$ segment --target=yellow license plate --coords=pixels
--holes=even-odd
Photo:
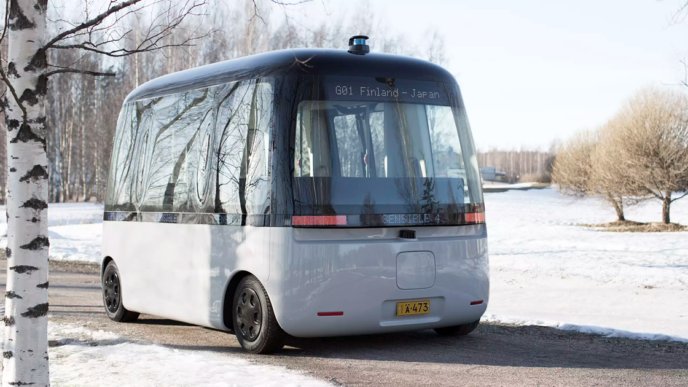
[[[415,315],[426,314],[430,313],[430,300],[421,300],[419,301],[397,302],[397,316],[410,315]]]

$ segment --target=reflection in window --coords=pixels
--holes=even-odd
[[[209,174],[211,137],[209,131],[205,130],[205,138],[199,149],[198,161],[196,177],[196,192],[199,203],[204,203],[208,190],[208,179],[211,174]],[[205,121],[211,121],[210,119]]]
[[[270,186],[269,181],[269,130],[272,124],[272,88],[270,84],[252,80],[224,85],[218,93],[219,98],[216,128],[217,145],[215,195],[214,211],[220,213],[262,214],[265,210],[269,199]]]
[[[131,201],[129,195],[128,183],[135,144],[136,132],[136,127],[134,123],[135,118],[133,105],[129,104],[124,106],[120,112],[116,134],[113,144],[113,148],[110,173],[107,191],[107,204],[109,210],[133,210],[130,206]]]
[[[141,211],[196,212],[201,203],[195,200],[196,195],[191,193],[196,190],[196,184],[188,170],[197,164],[199,143],[197,144],[199,135],[205,127],[212,126],[213,116],[211,110],[212,103],[211,90],[203,89],[165,96],[155,106],[153,120],[149,130],[152,140],[152,148],[150,152],[150,164],[143,189]]]

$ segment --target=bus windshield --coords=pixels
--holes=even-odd
[[[340,83],[333,86],[335,99],[302,101],[298,106],[294,153],[294,190],[297,207],[296,214],[314,215],[431,214],[457,214],[473,211],[483,202],[473,145],[463,107],[456,103],[452,106],[454,85],[425,85],[421,82],[402,86],[383,84],[372,89],[367,85]],[[450,218],[442,217],[446,221],[430,223],[451,223]],[[422,216],[423,220],[441,218]]]

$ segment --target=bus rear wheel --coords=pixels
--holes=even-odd
[[[475,330],[478,327],[480,320],[473,321],[475,322],[467,324],[456,326],[441,328],[436,328],[434,329],[436,333],[442,336],[464,336],[469,334]]]
[[[113,260],[106,267],[103,274],[102,283],[102,294],[106,313],[111,320],[118,322],[130,322],[135,320],[139,317],[139,313],[129,311],[123,306],[122,299],[122,288],[120,278],[120,274],[117,266]]]
[[[286,335],[279,325],[275,317],[270,300],[263,286],[255,276],[249,275],[241,280],[234,295],[232,315],[235,333],[239,342],[244,349],[250,353],[263,354],[280,350],[284,345],[284,339]]]

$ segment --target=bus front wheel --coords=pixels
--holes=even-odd
[[[122,302],[122,288],[120,278],[120,274],[117,266],[113,260],[106,267],[103,274],[102,283],[102,292],[105,309],[108,316],[111,320],[119,322],[130,322],[135,320],[139,317],[139,313],[129,311],[124,306]]]
[[[263,286],[256,277],[249,275],[242,279],[238,286],[234,296],[232,315],[235,333],[239,342],[244,349],[250,353],[263,354],[280,350],[284,345],[285,334],[279,325],[275,317],[270,300]]]
[[[434,328],[435,332],[442,336],[464,336],[469,334],[477,328],[479,324],[480,320],[473,321],[475,322],[467,324],[456,326],[441,328]]]

